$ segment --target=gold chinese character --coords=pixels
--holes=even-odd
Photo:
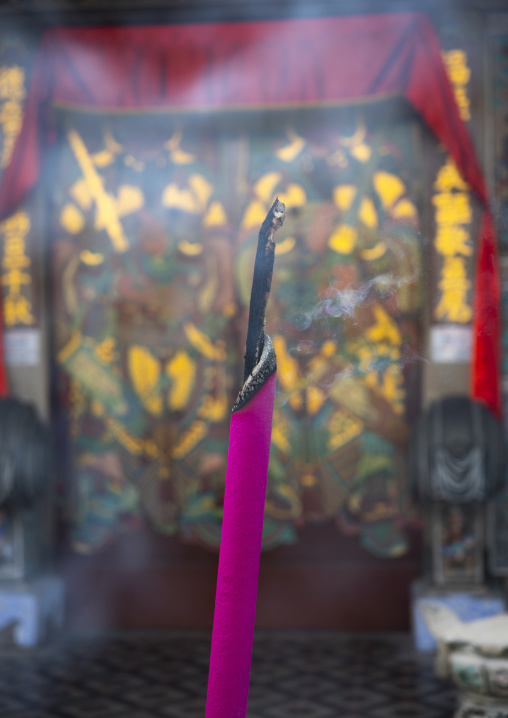
[[[29,274],[21,272],[19,269],[12,269],[2,277],[2,285],[9,287],[9,294],[13,295],[16,294],[20,294],[20,290],[23,285],[30,284],[31,278]]]
[[[0,98],[15,100],[20,103],[25,97],[25,71],[19,66],[15,65],[13,66],[0,68]]]
[[[440,288],[445,289],[451,285],[455,286],[459,282],[467,281],[468,287],[471,283],[467,279],[467,275],[465,262],[462,257],[455,256],[453,257],[446,257],[443,264],[441,276],[442,278],[439,284]]]
[[[15,141],[15,136],[11,135],[4,135],[4,145],[2,153],[0,160],[0,167],[4,168],[8,166],[13,152]]]
[[[26,244],[24,238],[17,235],[13,236],[14,237],[7,236],[4,249],[5,256],[19,256],[25,254],[25,248]]]
[[[17,269],[29,267],[31,264],[30,258],[22,255],[11,255],[3,258],[2,262],[2,266],[7,269]]]
[[[446,320],[455,323],[466,323],[470,322],[472,315],[472,309],[465,303],[466,297],[466,292],[460,290],[444,292],[435,311],[435,315],[436,319]]]
[[[22,117],[22,110],[21,105],[17,102],[9,99],[3,102],[1,106],[0,113],[0,122],[4,123],[3,122],[13,117],[20,118]]]
[[[448,64],[447,70],[449,78],[453,85],[457,85],[464,86],[469,82],[471,73],[470,69],[464,64]]]
[[[17,212],[16,214],[12,215],[0,224],[0,231],[6,233],[18,233],[24,235],[29,231],[31,225],[29,215],[25,212]]]
[[[437,191],[444,192],[454,189],[461,190],[469,190],[468,185],[464,182],[455,165],[450,158],[449,158],[445,164],[439,170],[434,186]]]
[[[435,243],[436,252],[445,256],[452,256],[457,255],[468,256],[472,256],[473,252],[473,248],[469,242],[470,235],[462,226],[446,225],[438,227]]]
[[[10,327],[19,324],[32,325],[36,321],[32,313],[32,308],[31,304],[26,297],[20,295],[14,296],[8,296],[3,299],[4,301],[3,309],[5,324]]]
[[[467,96],[465,88],[461,87],[455,87],[455,97],[459,110],[460,117],[465,120],[470,120],[470,109],[469,111],[470,104],[469,100]]]
[[[460,323],[466,323],[470,321],[472,314],[471,308],[467,302],[467,296],[471,283],[467,278],[465,260],[459,256],[446,257],[444,261],[441,275],[441,279],[438,285],[443,293],[434,314],[437,319]]]
[[[447,65],[467,64],[467,57],[465,51],[458,49],[453,49],[444,53],[444,59]]]
[[[15,139],[21,128],[22,122],[22,118],[21,114],[7,114],[0,112],[0,121],[5,136],[5,140],[10,144],[14,144]]]
[[[469,194],[461,192],[456,193],[448,192],[444,192],[433,196],[432,201],[436,208],[436,214],[435,218],[438,225],[447,225],[466,224],[472,222],[472,212]]]

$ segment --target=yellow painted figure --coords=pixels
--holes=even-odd
[[[225,129],[193,131],[173,120],[168,124],[152,122],[152,132],[140,132],[135,119],[91,120],[75,114],[66,118],[61,136],[60,183],[55,190],[53,268],[62,281],[55,298],[55,337],[62,391],[69,408],[77,501],[73,515],[75,548],[89,552],[107,545],[118,533],[147,521],[157,530],[214,546],[219,545],[230,407],[240,384],[255,244],[259,227],[276,195],[286,204],[286,221],[277,240],[275,268],[267,327],[277,353],[279,387],[274,418],[264,534],[265,548],[295,540],[297,527],[308,521],[334,520],[344,531],[357,533],[369,550],[381,555],[400,555],[406,544],[399,525],[411,515],[404,487],[401,453],[407,430],[407,358],[418,344],[417,314],[421,305],[418,211],[411,184],[411,129],[403,124],[390,134],[369,128],[364,116],[356,115],[350,129],[330,122],[319,128],[302,126],[264,132]],[[464,237],[445,258],[454,259],[469,248]]]

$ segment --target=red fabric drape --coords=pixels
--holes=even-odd
[[[332,103],[401,94],[416,108],[439,141],[444,145],[484,207],[475,296],[473,395],[482,398],[500,415],[499,290],[496,249],[492,219],[488,210],[485,182],[464,123],[460,118],[441,57],[439,44],[429,19],[419,12],[330,18],[152,27],[49,29],[44,36],[28,97],[25,119],[0,191],[0,217],[6,216],[36,182],[40,172],[41,150],[48,137],[39,137],[42,107],[49,102],[107,110],[164,108],[171,111],[274,107]]]
[[[4,350],[2,342],[0,341],[0,398],[6,397],[9,393],[9,386],[6,368]],[[2,313],[0,310],[0,340],[3,334],[3,322]]]
[[[476,270],[476,283],[474,297],[472,395],[482,399],[500,416],[501,414],[500,377],[500,358],[495,365],[494,358],[500,357],[500,314],[501,294],[496,239],[492,214],[486,210],[483,215],[481,230],[481,241],[479,249]]]

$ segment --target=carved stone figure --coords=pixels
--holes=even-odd
[[[490,411],[482,404],[461,396],[451,396],[433,404],[420,420],[414,433],[412,446],[415,487],[420,497],[425,500],[442,501],[453,504],[459,504],[485,500],[491,497],[500,486],[502,479],[503,453],[503,439],[501,426]]]
[[[483,559],[485,542],[484,531],[485,505],[503,485],[504,443],[502,426],[484,404],[462,396],[450,396],[434,403],[420,419],[413,432],[410,447],[410,474],[416,494],[423,505],[432,560],[432,583],[439,585],[478,585],[484,581]]]

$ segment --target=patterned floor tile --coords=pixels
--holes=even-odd
[[[427,705],[409,701],[401,701],[392,703],[383,707],[376,708],[368,713],[373,718],[437,718],[436,711]]]
[[[130,674],[123,673],[118,675],[114,674],[108,674],[100,679],[94,678],[83,679],[80,683],[80,688],[88,694],[94,695],[113,696],[121,696],[127,691],[135,691],[138,695],[145,690],[148,683]]]
[[[210,649],[210,633],[172,632],[153,634],[117,634],[90,639],[72,638],[33,653],[0,653],[0,718],[204,718]],[[258,633],[254,643],[248,718],[451,718],[456,702],[456,693],[450,684],[436,679],[430,663],[421,661],[413,654],[409,637],[386,635],[376,637],[320,633]]]
[[[430,706],[436,708],[440,708],[445,711],[447,708],[450,713],[455,710],[458,699],[457,691],[453,688],[448,690],[443,690],[429,695],[425,697],[425,703]]]
[[[314,701],[300,700],[291,700],[281,704],[265,709],[263,715],[269,718],[336,718],[336,712],[332,709],[325,706],[321,705]]]
[[[287,697],[279,691],[267,689],[265,686],[250,686],[248,703],[249,713],[252,712],[256,713],[268,708],[287,702]]]
[[[121,714],[126,712],[126,706],[119,702],[95,697],[90,697],[85,700],[70,704],[61,703],[55,706],[56,710],[71,718],[116,718]]]
[[[283,665],[274,666],[269,664],[259,665],[253,661],[251,676],[251,683],[270,685],[274,683],[278,684],[283,681],[300,676],[300,671]]]
[[[278,683],[278,689],[287,693],[287,695],[302,698],[318,698],[323,695],[337,690],[337,682],[313,674],[301,676],[297,681],[292,677]]]
[[[206,702],[201,698],[198,699],[194,699],[188,700],[178,705],[172,705],[164,707],[160,711],[160,715],[166,718],[204,718]]]
[[[21,711],[26,709],[24,704],[22,701],[14,699],[4,695],[0,696],[0,715],[5,715],[17,711]]]
[[[118,696],[123,701],[138,707],[147,709],[148,708],[153,709],[162,706],[162,707],[176,703],[189,698],[188,693],[177,688],[169,686],[158,685],[152,686],[147,685],[142,688],[130,689],[118,694]]]
[[[354,688],[349,687],[346,689],[322,695],[321,700],[323,704],[343,710],[351,710],[360,711],[366,714],[375,706],[386,705],[388,701],[385,696],[375,690],[374,686],[368,687],[365,685]]]

